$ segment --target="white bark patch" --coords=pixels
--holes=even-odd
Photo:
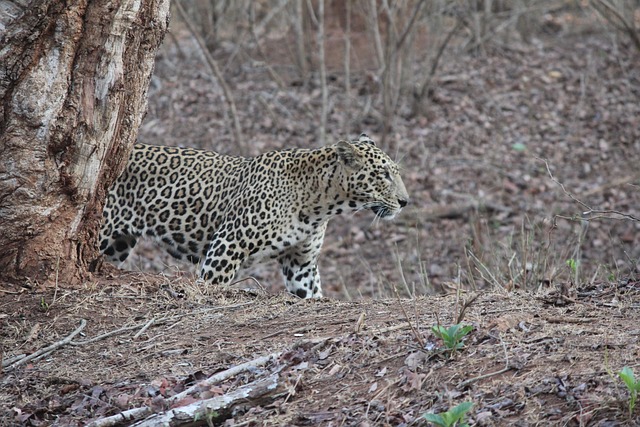
[[[75,237],[77,234],[78,228],[81,223],[84,216],[85,211],[84,208],[80,208],[77,212],[69,227],[67,234],[69,236]]]
[[[78,146],[77,159],[72,166],[72,175],[77,178],[77,195],[80,201],[85,202],[95,193],[99,180],[101,166],[103,163],[108,143],[113,137],[115,131],[117,120],[117,114],[113,114],[107,127],[94,144],[88,141]]]
[[[0,4],[0,34],[4,33],[9,25],[16,19],[22,16],[26,7],[23,8],[8,1],[2,1]]]
[[[21,83],[17,92],[13,99],[12,109],[17,115],[28,119],[30,123],[37,128],[36,137],[40,140],[45,140],[48,136],[51,125],[61,110],[65,100],[64,96],[59,95],[67,93],[68,85],[66,69],[68,65],[69,58],[62,54],[58,48],[54,47],[41,57],[33,72]],[[38,92],[38,96],[32,95]]]
[[[118,10],[112,23],[111,31],[105,44],[105,50],[114,54],[103,56],[99,62],[95,88],[95,98],[101,101],[105,100],[109,91],[123,76],[123,54],[127,31],[135,20],[140,7],[140,0],[131,0],[123,3]]]

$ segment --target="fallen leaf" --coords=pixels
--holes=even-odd
[[[415,390],[420,390],[422,386],[422,381],[426,374],[420,374],[416,373],[404,368],[403,371],[404,383],[401,387],[403,391],[408,392]]]
[[[387,367],[384,367],[377,372],[376,372],[375,376],[378,377],[382,377],[386,374],[387,370]]]
[[[337,374],[341,370],[342,366],[338,364],[335,364],[331,369],[329,372],[329,376],[333,376]]]
[[[427,355],[423,352],[420,351],[409,354],[405,359],[405,363],[406,367],[413,371],[419,366],[423,364],[427,357]]]

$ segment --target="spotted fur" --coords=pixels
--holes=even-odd
[[[269,152],[253,158],[232,157],[201,150],[136,144],[125,171],[112,186],[104,209],[100,250],[113,262],[124,262],[140,237],[148,236],[158,241],[172,256],[200,265],[200,276],[207,281],[220,285],[229,284],[239,269],[263,260],[276,259],[280,263],[287,290],[301,298],[322,297],[322,292],[317,263],[327,224],[331,218],[344,212],[370,209],[380,218],[393,219],[407,203],[409,198],[396,164],[364,134],[356,141],[343,141],[314,150],[296,149]]]

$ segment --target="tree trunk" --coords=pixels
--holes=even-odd
[[[124,167],[146,108],[147,89],[153,68],[155,53],[162,41],[168,24],[169,0],[33,0],[11,1],[0,1],[0,280],[13,282],[28,280],[48,285],[57,280],[65,284],[74,284],[87,278],[98,257],[97,238],[106,191]]]

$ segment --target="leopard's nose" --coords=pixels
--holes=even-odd
[[[408,204],[408,200],[400,199],[398,199],[399,206],[403,208],[404,207]]]

